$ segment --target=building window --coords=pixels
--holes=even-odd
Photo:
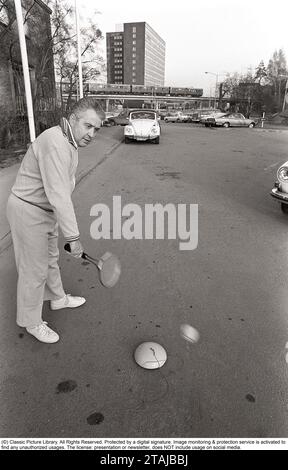
[[[134,40],[135,38],[136,40],[136,34],[134,32],[132,36]]]
[[[134,28],[132,29],[133,33],[136,33],[136,27],[132,27]]]
[[[133,45],[136,45],[136,40],[134,40],[132,41]]]
[[[136,54],[134,52],[132,55],[133,58],[136,58]]]
[[[136,51],[136,47],[134,45],[132,48],[133,51]]]

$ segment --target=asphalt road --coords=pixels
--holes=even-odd
[[[43,345],[15,325],[15,298],[16,272],[11,248],[1,255],[1,404],[0,437],[8,437],[236,437],[288,437],[288,400],[286,352],[288,317],[287,218],[269,194],[278,165],[287,159],[288,132],[256,129],[208,129],[187,124],[163,124],[160,145],[142,143],[122,144],[78,185],[74,198],[84,249],[93,256],[108,250],[119,255],[123,270],[118,286],[107,290],[99,284],[95,267],[61,253],[62,276],[67,292],[86,296],[87,304],[77,310],[50,312],[47,304],[44,308],[44,318],[61,336],[60,342],[54,345]],[[136,204],[144,210],[145,204],[197,204],[199,212],[198,247],[193,250],[180,251],[179,239],[143,240],[114,239],[111,227],[110,239],[95,241],[90,234],[91,224],[95,218],[90,216],[91,207],[99,203],[106,204],[113,216],[112,196],[121,196],[122,205]],[[133,358],[133,351],[142,341],[156,341],[166,348],[168,359],[162,369],[148,370],[138,367]],[[180,325],[188,323],[200,332],[200,340],[192,345],[180,336]],[[111,128],[110,131],[122,138],[122,128]]]

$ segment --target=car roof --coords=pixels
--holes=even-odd
[[[157,111],[153,109],[143,108],[139,108],[141,109],[130,109],[129,112],[136,112],[140,111],[145,112],[150,112],[148,111],[152,112],[157,113]]]

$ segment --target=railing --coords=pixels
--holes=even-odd
[[[16,115],[20,115],[22,116],[27,114],[26,103],[25,97],[21,96],[16,96],[16,103],[15,101],[16,108]]]
[[[48,97],[50,98],[40,98],[37,103],[36,106],[36,110],[42,112],[50,112],[55,110],[57,106],[57,99],[53,97]],[[16,115],[18,115],[23,116],[27,114],[26,101],[25,96],[17,96],[16,99],[15,103],[16,107]]]

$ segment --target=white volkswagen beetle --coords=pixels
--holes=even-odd
[[[144,110],[135,111],[131,112],[129,116],[129,123],[125,126],[124,131],[125,142],[126,144],[131,142],[131,140],[141,141],[152,140],[155,144],[159,144],[160,140],[160,129],[159,120],[156,112],[152,110]]]
[[[281,208],[284,213],[288,213],[288,161],[282,165],[278,168],[277,173],[277,180],[274,185],[274,187],[271,192],[271,196],[278,200],[281,204]]]

